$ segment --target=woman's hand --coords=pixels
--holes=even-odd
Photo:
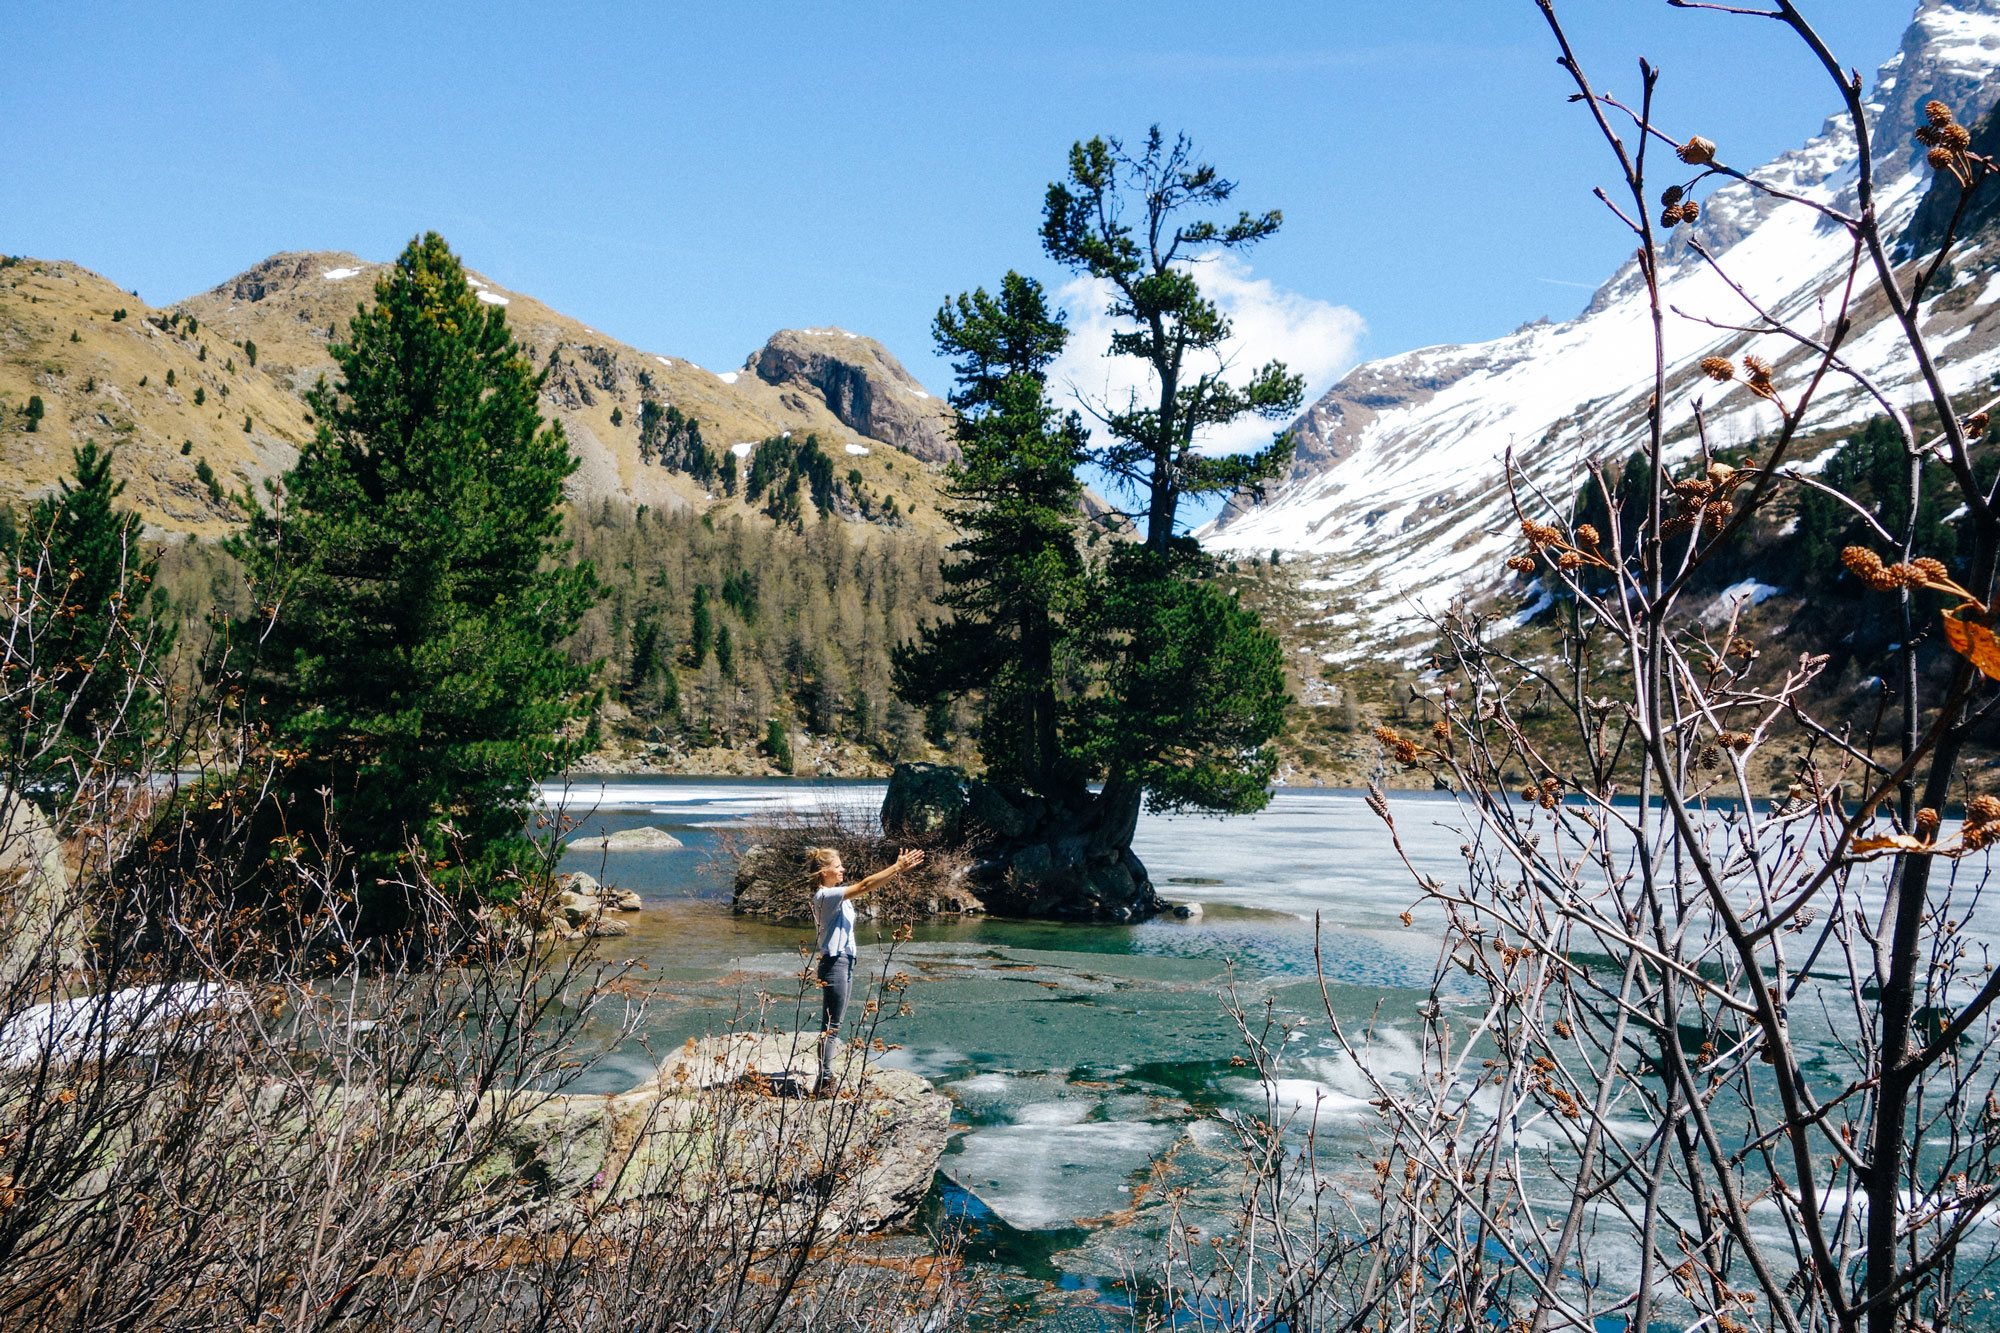
[[[894,867],[897,873],[914,867],[924,861],[925,853],[920,849],[907,849],[900,852]]]

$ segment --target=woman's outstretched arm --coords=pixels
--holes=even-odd
[[[851,900],[875,889],[906,869],[912,868],[924,860],[924,851],[917,849],[908,849],[901,852],[893,864],[846,887],[844,899]]]

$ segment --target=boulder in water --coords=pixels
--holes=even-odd
[[[636,891],[602,885],[594,877],[582,872],[570,872],[557,876],[556,885],[569,897],[581,897],[593,900],[606,911],[636,912],[643,910],[643,900]]]
[[[966,784],[962,773],[949,766],[925,763],[898,763],[892,774],[881,811],[881,823],[884,834],[891,839],[909,837],[955,842],[962,836],[966,803]]]
[[[682,848],[685,844],[664,830],[653,826],[642,827],[590,835],[571,839],[570,850],[588,852],[616,852],[670,850]]]

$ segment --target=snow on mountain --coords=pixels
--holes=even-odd
[[[1506,577],[1500,563],[1520,545],[1502,462],[1511,448],[1522,479],[1567,498],[1586,459],[1625,456],[1643,439],[1652,382],[1652,324],[1637,265],[1628,261],[1575,320],[1531,325],[1493,342],[1422,349],[1355,368],[1294,424],[1297,453],[1291,475],[1261,504],[1234,504],[1198,535],[1210,549],[1247,552],[1280,549],[1313,557],[1323,586],[1344,592],[1328,623],[1354,634],[1348,657],[1384,649],[1418,632],[1417,607],[1436,609],[1452,594],[1493,592]],[[1691,232],[1753,300],[1780,317],[1818,332],[1845,279],[1852,241],[1814,210],[1733,184],[1703,199],[1701,221],[1675,234],[1663,253],[1668,429],[1681,455],[1698,448],[1689,429],[1695,400],[1704,400],[1712,442],[1741,443],[1776,427],[1777,411],[1739,385],[1716,385],[1695,368],[1705,355],[1761,354],[1776,366],[1776,386],[1790,399],[1812,367],[1783,338],[1746,336],[1700,322],[1749,324],[1755,313],[1687,244]],[[1897,53],[1880,67],[1868,102],[1878,210],[1889,236],[1899,236],[1921,202],[1933,174],[1911,139],[1925,101],[1937,97],[1974,125],[2000,95],[2000,0],[1924,0]],[[1959,288],[1926,294],[1927,326],[1954,392],[1986,384],[2000,368],[2000,320],[1982,325],[2000,285],[1966,273]],[[1846,115],[1832,117],[1817,137],[1750,174],[1756,179],[1824,204],[1853,206],[1857,155]],[[1856,327],[1842,348],[1844,357],[1909,398],[1914,374],[1898,360],[1894,324],[1871,281],[1857,292]],[[1807,428],[1836,426],[1871,415],[1871,403],[1851,380],[1821,388]]]

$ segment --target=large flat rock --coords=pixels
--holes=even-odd
[[[949,1132],[950,1104],[925,1078],[869,1064],[860,1052],[845,1048],[837,1058],[831,1096],[806,1098],[817,1071],[817,1032],[755,1036],[743,1033],[688,1042],[667,1056],[652,1076],[624,1094],[548,1096],[514,1118],[504,1141],[479,1168],[494,1183],[531,1181],[552,1206],[589,1197],[606,1203],[666,1196],[711,1207],[738,1197],[749,1208],[770,1207],[790,1217],[822,1212],[826,1229],[865,1232],[892,1228],[910,1217],[927,1192]]]

